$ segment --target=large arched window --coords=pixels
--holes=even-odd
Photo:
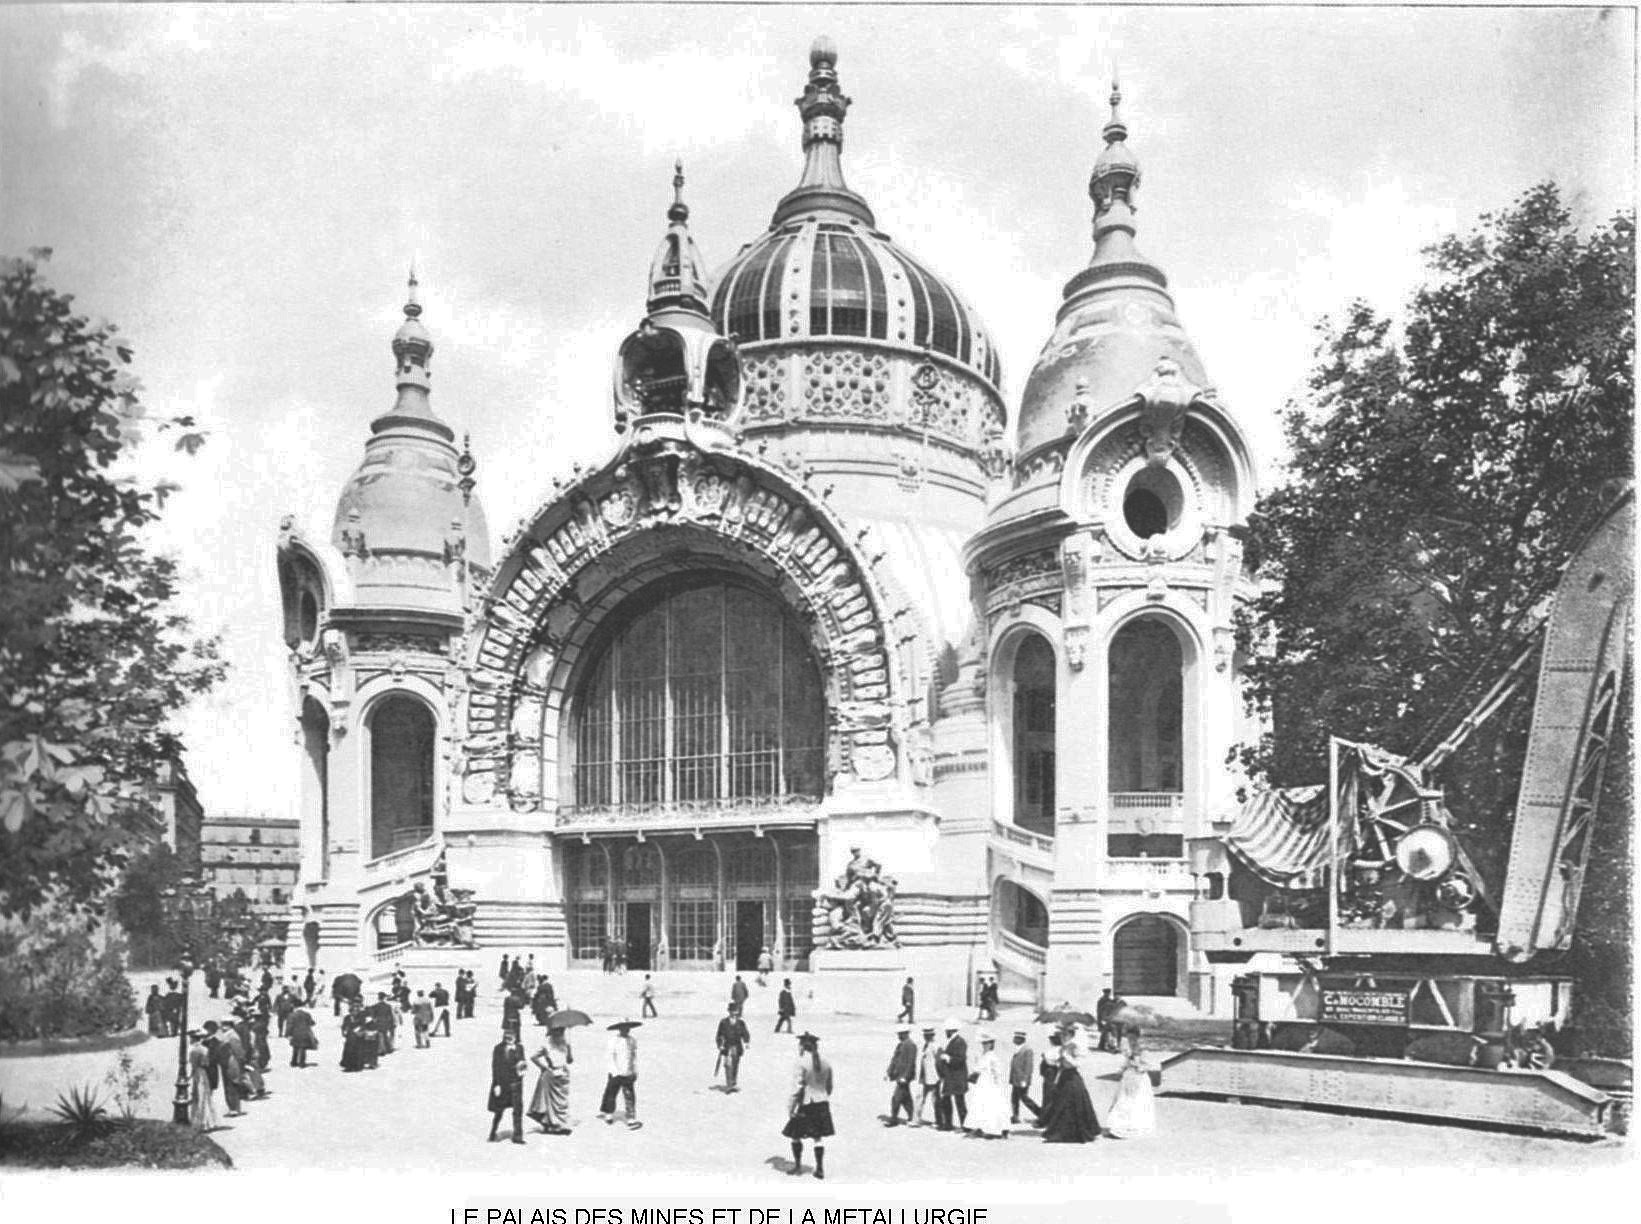
[[[823,793],[824,704],[819,673],[803,634],[774,599],[727,579],[665,589],[639,600],[603,644],[580,692],[575,727],[574,795],[578,806],[674,803]]]
[[[1109,691],[1109,789],[1114,792],[1179,792],[1182,787],[1183,761],[1182,730],[1182,691],[1183,661],[1180,643],[1168,626],[1155,620],[1141,619],[1124,626],[1113,638],[1110,650]]]
[[[1032,634],[1022,641],[1015,655],[1013,712],[1014,822],[1019,825],[1048,836],[1054,833],[1056,750],[1056,662],[1053,650],[1042,636]]]
[[[371,774],[371,853],[374,858],[413,846],[429,838],[433,832],[435,725],[433,714],[424,704],[412,697],[393,695],[376,704],[369,721]]]

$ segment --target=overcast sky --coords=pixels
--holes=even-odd
[[[849,96],[844,169],[889,234],[957,285],[998,338],[1011,414],[1068,278],[1090,255],[1088,183],[1114,61],[1120,68],[1131,146],[1142,162],[1139,245],[1169,273],[1185,326],[1259,454],[1267,482],[1281,470],[1276,414],[1304,374],[1316,320],[1356,295],[1393,311],[1418,276],[1420,246],[1552,177],[1588,223],[1628,206],[1634,195],[1634,14],[1593,10],[890,8],[864,7],[320,7],[0,9],[0,254],[51,246],[51,281],[128,335],[152,411],[196,413],[212,434],[193,460],[150,447],[143,471],[181,482],[158,542],[183,560],[189,606],[202,631],[224,633],[232,678],[184,720],[192,771],[209,811],[293,811],[295,760],[274,563],[276,524],[287,511],[323,534],[373,418],[393,402],[391,339],[413,257],[434,342],[434,406],[473,441],[481,494],[498,537],[540,500],[552,474],[608,452],[610,357],[642,311],[647,264],[663,229],[673,156],[685,158],[694,234],[715,267],[759,234],[800,169],[798,95],[814,35],[831,34]]]

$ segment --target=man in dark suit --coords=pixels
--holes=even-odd
[[[430,993],[430,997],[435,1013],[431,1036],[438,1036],[442,1027],[442,1035],[451,1036],[450,992],[445,989],[442,982],[437,982]],[[458,978],[458,992],[461,984]]]
[[[915,1023],[914,1009],[915,997],[913,978],[908,977],[901,991],[901,1010],[897,1017],[897,1021],[909,1024]]]
[[[745,1048],[750,1042],[750,1035],[738,1005],[732,1002],[728,1007],[727,1014],[719,1022],[716,1035],[717,1046],[725,1075],[726,1091],[732,1093],[738,1091],[738,1070]]]
[[[489,1107],[493,1117],[488,1141],[498,1141],[498,1128],[504,1114],[510,1109],[512,1114],[512,1143],[523,1145],[522,1116],[523,1103],[522,1094],[523,1076],[528,1065],[515,1032],[507,1031],[492,1051],[492,1078],[489,1096]]]
[[[733,1006],[744,1009],[745,1002],[749,995],[749,989],[740,975],[736,974],[730,992],[730,1001]]]
[[[777,1004],[778,1017],[774,1032],[784,1031],[792,1033],[792,1022],[795,1015],[795,1002],[791,987],[791,979],[784,979],[783,987],[779,994]]]
[[[1034,1052],[1027,1042],[1027,1033],[1023,1030],[1016,1030],[1013,1035],[1014,1047],[1009,1070],[1009,1081],[1011,1093],[1010,1111],[1012,1123],[1019,1123],[1019,1109],[1022,1104],[1028,1108],[1034,1118],[1040,1118],[1040,1108],[1030,1099],[1029,1092],[1036,1069]]]
[[[918,1075],[918,1053],[916,1045],[910,1039],[910,1026],[903,1025],[897,1029],[897,1042],[886,1072],[886,1078],[894,1084],[891,1099],[890,1115],[885,1125],[894,1126],[899,1124],[899,1111],[904,1104],[907,1124],[913,1122],[914,1110],[910,1084]]]
[[[966,1128],[966,1095],[969,1079],[966,1040],[960,1035],[958,1021],[949,1018],[945,1025],[946,1040],[938,1057],[941,1081],[937,1105],[937,1128],[943,1130],[952,1130],[954,1115],[958,1127]]]
[[[389,1002],[385,992],[378,992],[377,1001],[370,1010],[377,1036],[378,1054],[394,1053],[394,1036],[397,1023],[393,1005]]]

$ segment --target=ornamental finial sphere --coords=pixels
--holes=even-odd
[[[837,57],[837,50],[835,45],[829,37],[823,35],[816,38],[811,48],[810,57],[812,68],[831,67],[835,65]]]

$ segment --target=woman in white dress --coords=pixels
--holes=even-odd
[[[979,1038],[981,1048],[978,1056],[971,1064],[968,1123],[972,1132],[986,1138],[1008,1137],[1009,1131],[1008,1097],[1005,1074],[996,1054],[994,1035],[982,1033]]]
[[[1124,1061],[1115,1102],[1106,1121],[1107,1133],[1116,1138],[1136,1138],[1151,1135],[1155,1129],[1155,1105],[1149,1070],[1143,1057],[1139,1027],[1131,1025],[1125,1027],[1122,1034]]]

